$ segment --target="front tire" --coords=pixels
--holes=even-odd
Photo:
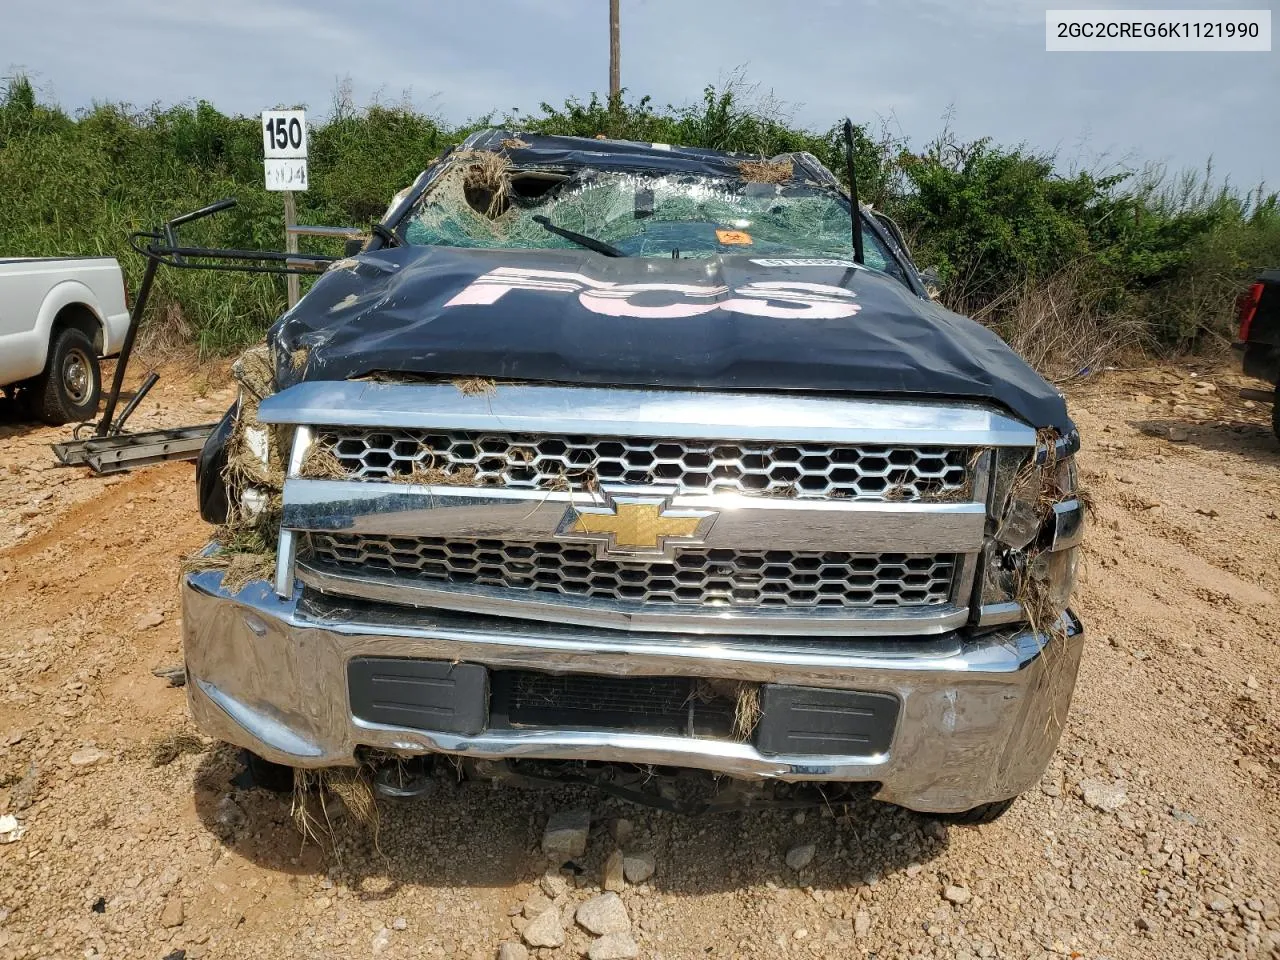
[[[290,793],[294,786],[294,772],[293,768],[271,762],[246,749],[240,753],[250,785],[258,787],[274,793]]]
[[[944,822],[956,825],[969,826],[977,826],[993,823],[1009,810],[1017,798],[1015,797],[1005,800],[984,804],[966,811],[941,817]]]
[[[33,398],[38,416],[47,423],[55,425],[89,420],[96,413],[101,395],[101,373],[96,350],[91,340],[80,329],[68,328],[58,332],[52,342],[48,361],[45,371],[34,385]]]

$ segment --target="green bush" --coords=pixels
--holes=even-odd
[[[1262,188],[1246,194],[1215,183],[1212,171],[1171,178],[1157,170],[1061,173],[1053,155],[981,140],[963,143],[946,130],[917,154],[899,137],[861,127],[856,130],[856,165],[861,198],[894,217],[911,240],[918,265],[939,269],[947,304],[979,316],[1014,341],[1042,340],[1043,318],[1071,311],[1102,331],[1097,342],[1119,343],[1114,331],[1132,331],[1151,348],[1180,351],[1222,342],[1230,335],[1234,296],[1259,268],[1280,263],[1280,204]],[[72,116],[38,100],[29,81],[16,76],[0,100],[0,256],[117,255],[134,285],[143,265],[126,245],[126,235],[228,195],[238,197],[238,208],[190,228],[190,241],[246,248],[281,249],[283,242],[281,199],[263,188],[259,118],[225,115],[206,102],[143,110],[103,103]],[[611,103],[596,96],[452,127],[403,106],[374,105],[358,110],[341,90],[328,117],[310,129],[311,190],[297,197],[301,222],[369,226],[432,159],[474,130],[494,122],[534,132],[676,143],[768,155],[808,150],[844,179],[844,147],[839,125],[818,132],[795,127],[783,106],[736,79],[687,107],[657,107],[648,97]],[[256,339],[285,306],[284,281],[274,277],[161,270],[150,321],[194,340],[202,352],[224,352]],[[1033,302],[1039,290],[1053,291],[1048,313]],[[1040,317],[1034,332],[1019,328],[1027,315]]]

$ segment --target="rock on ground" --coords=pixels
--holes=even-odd
[[[599,936],[630,931],[630,920],[627,910],[620,897],[616,893],[608,892],[594,897],[580,905],[577,909],[575,919],[586,930]]]
[[[1085,804],[1100,811],[1111,813],[1116,811],[1127,802],[1127,791],[1123,783],[1091,779],[1080,782],[1081,793]]]
[[[554,905],[551,899],[539,891],[534,891],[523,905],[522,913],[526,918],[531,920],[539,916],[548,910],[552,909]]]
[[[603,870],[602,887],[605,891],[622,892],[625,888],[624,865],[624,856],[620,850],[615,850],[610,854],[605,863]]]
[[[972,894],[966,887],[958,885],[948,885],[943,889],[942,894],[943,898],[949,902],[956,905],[963,905],[969,903],[972,898]]]
[[[164,616],[163,612],[156,610],[151,610],[141,615],[137,620],[135,625],[138,630],[144,630],[154,628],[160,626],[164,621]]]
[[[795,845],[787,851],[785,858],[786,865],[793,871],[798,871],[803,869],[811,863],[816,853],[816,845],[811,843]]]
[[[545,911],[525,925],[521,935],[526,943],[532,947],[558,947],[563,945],[565,938],[559,910],[553,907]]]
[[[25,826],[12,814],[0,815],[0,843],[14,843],[21,839],[25,832]]]
[[[656,868],[656,859],[654,854],[648,852],[627,854],[623,858],[623,870],[626,881],[633,884],[643,883],[654,875]]]
[[[586,851],[591,820],[589,809],[575,809],[555,813],[548,819],[542,839],[542,850],[546,855],[573,858],[581,857]]]
[[[497,960],[529,960],[529,951],[523,944],[507,941],[499,945],[497,956]]]
[[[245,811],[229,793],[222,797],[217,806],[215,819],[219,826],[228,830],[235,830],[244,825],[246,818]]]
[[[626,818],[619,817],[612,820],[609,825],[610,834],[614,841],[621,846],[625,846],[631,838],[634,831],[634,825],[632,821]]]
[[[628,933],[619,932],[606,935],[592,942],[588,948],[587,957],[591,960],[631,960],[639,956],[639,949],[632,936]]]
[[[544,893],[553,900],[567,893],[569,888],[569,883],[556,866],[546,871],[539,881],[539,885]]]
[[[105,760],[108,756],[105,752],[95,747],[89,746],[75,750],[69,757],[70,764],[75,767],[85,767],[93,765]]]

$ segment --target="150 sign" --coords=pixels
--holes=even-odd
[[[275,110],[262,112],[262,120],[266,189],[277,191],[298,191],[307,189],[307,138],[305,110]]]

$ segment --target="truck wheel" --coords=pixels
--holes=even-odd
[[[78,329],[68,328],[59,332],[53,340],[46,369],[35,385],[33,398],[37,414],[46,422],[52,424],[86,421],[96,413],[101,395],[101,375],[96,350],[91,340]]]
[[[945,822],[958,825],[974,826],[988,824],[1000,818],[1013,804],[1017,797],[985,804],[966,811],[949,815],[940,818]]]
[[[294,772],[292,768],[271,762],[248,750],[242,750],[241,755],[249,783],[246,785],[259,787],[268,791],[278,793],[290,793],[294,788]]]

